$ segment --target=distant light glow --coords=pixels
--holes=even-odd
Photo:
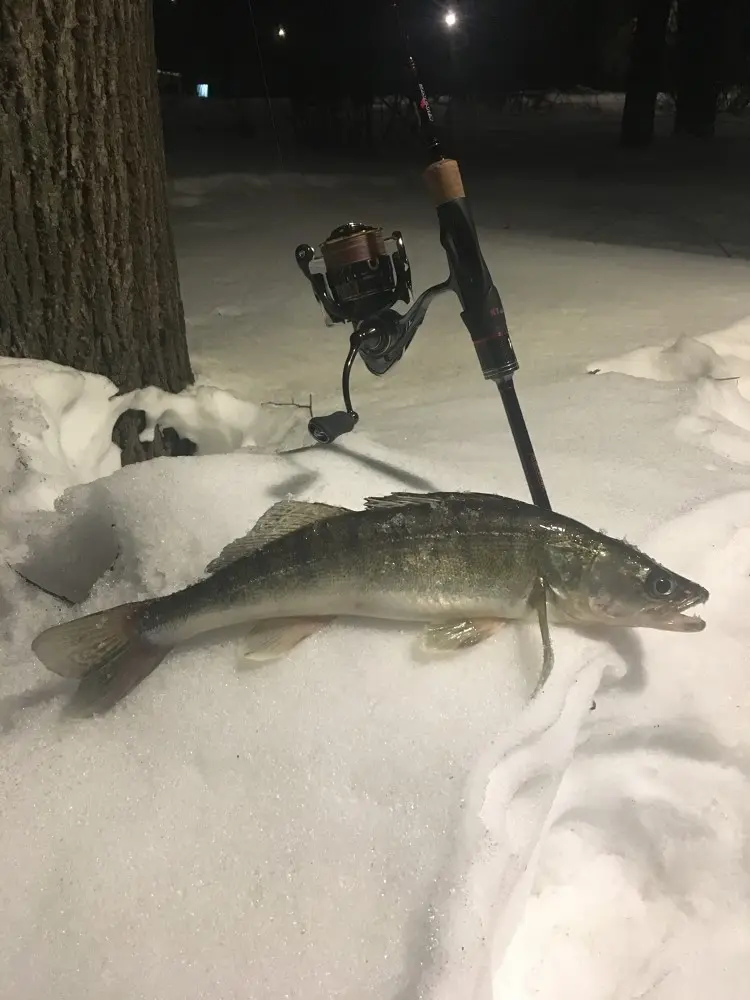
[[[200,98],[208,98],[209,92],[209,85],[205,83],[199,83],[196,88],[197,96]]]
[[[283,26],[279,26],[276,32],[277,37],[282,39],[286,37],[286,31],[284,27]]]
[[[450,9],[444,14],[444,21],[445,25],[449,28],[453,28],[457,24],[458,18],[456,12]]]

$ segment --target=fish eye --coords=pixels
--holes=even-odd
[[[648,594],[652,597],[657,599],[669,597],[675,591],[675,582],[672,577],[659,570],[653,570],[647,577],[645,581],[645,587]]]

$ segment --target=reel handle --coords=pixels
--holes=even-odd
[[[320,444],[330,444],[341,435],[351,432],[357,424],[359,418],[357,412],[337,411],[328,415],[312,418],[308,424],[308,430],[312,437]]]

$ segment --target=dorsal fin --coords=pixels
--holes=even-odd
[[[470,500],[501,500],[506,499],[495,495],[472,492],[444,492],[422,493],[398,492],[382,497],[370,497],[365,500],[366,509],[420,505],[435,506],[453,501]],[[514,504],[518,501],[509,501]]]
[[[431,494],[427,493],[421,494],[405,492],[398,492],[380,497],[369,497],[365,499],[364,504],[366,509],[384,508],[419,505],[426,505],[430,506],[435,505],[444,498],[444,494]]]
[[[247,534],[230,542],[205,569],[210,574],[255,551],[271,541],[321,520],[325,520],[349,512],[347,508],[339,507],[321,503],[312,503],[290,500],[284,500],[276,503],[265,512]]]

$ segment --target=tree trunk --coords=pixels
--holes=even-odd
[[[712,138],[715,132],[717,103],[724,52],[729,3],[724,0],[680,0],[678,8],[676,108],[674,126],[674,134],[702,139]]]
[[[653,142],[656,99],[663,80],[666,46],[666,30],[672,0],[639,0],[636,20],[631,47],[626,96],[621,126],[621,141],[623,145],[632,148],[648,147]]]
[[[175,255],[166,202],[166,178],[154,50],[151,0],[0,0],[0,354],[46,360],[108,376],[123,392],[150,384],[176,393],[192,382]],[[117,434],[127,462],[148,453],[137,441],[138,417],[126,414]],[[164,439],[156,443],[156,452],[165,450]]]

